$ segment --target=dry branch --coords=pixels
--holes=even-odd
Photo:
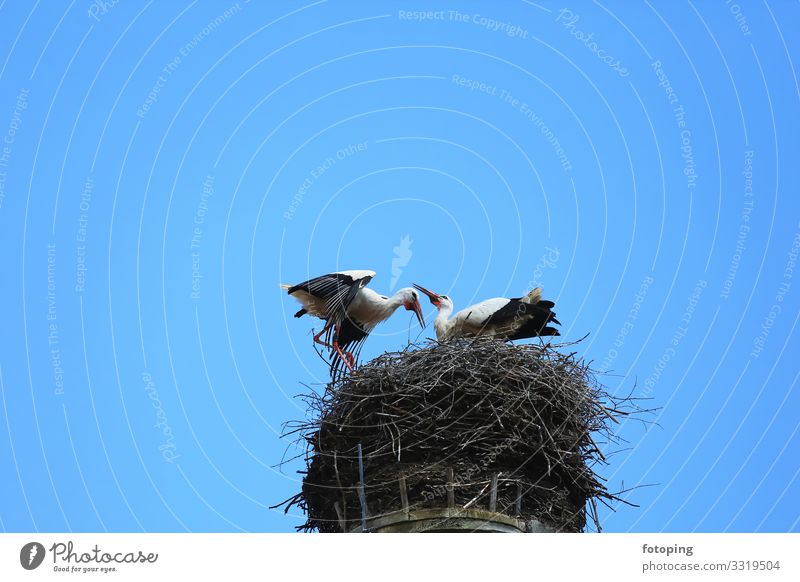
[[[284,502],[287,510],[295,504],[307,513],[307,521],[298,529],[330,532],[359,525],[359,479],[357,447],[362,445],[367,501],[371,517],[403,509],[397,483],[402,474],[410,511],[425,507],[446,507],[451,496],[457,507],[496,505],[498,511],[537,520],[558,531],[584,531],[588,512],[597,528],[596,501],[607,503],[620,499],[608,490],[593,468],[606,462],[592,434],[599,433],[606,444],[619,441],[609,427],[622,416],[641,410],[631,398],[614,398],[605,392],[590,369],[575,353],[560,353],[555,345],[514,345],[491,340],[457,340],[446,343],[430,342],[416,348],[383,355],[327,386],[323,394],[305,394],[313,419],[291,424],[286,434],[298,434],[305,441],[307,468],[301,493]],[[489,487],[496,474],[496,487]],[[452,473],[452,484],[445,476]]]

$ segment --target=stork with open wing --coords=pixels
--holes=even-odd
[[[314,341],[333,351],[334,359],[331,365],[333,374],[339,370],[342,362],[351,372],[363,343],[375,326],[387,319],[401,306],[415,313],[421,326],[425,325],[418,294],[413,288],[402,288],[390,297],[381,295],[366,287],[376,273],[370,270],[349,270],[326,274],[295,285],[280,285],[303,305],[294,317],[302,317],[305,313],[326,321],[321,331],[314,335]]]

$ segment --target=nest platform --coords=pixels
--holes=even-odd
[[[325,386],[324,392],[304,395],[310,409],[310,419],[289,424],[287,433],[301,438],[306,464],[301,492],[282,503],[287,511],[295,506],[303,510],[308,520],[297,529],[324,532],[391,531],[526,531],[581,532],[590,524],[600,530],[596,505],[621,500],[595,471],[606,462],[601,447],[616,441],[611,426],[636,408],[628,398],[613,398],[605,392],[588,366],[565,345],[535,344],[515,345],[493,340],[480,339],[427,343],[383,355]]]

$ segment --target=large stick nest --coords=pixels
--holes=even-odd
[[[305,440],[307,468],[301,492],[285,502],[287,512],[294,504],[306,512],[307,522],[297,529],[326,532],[347,531],[360,524],[358,444],[362,445],[366,500],[370,518],[402,509],[398,481],[404,475],[410,509],[448,506],[445,475],[452,469],[452,491],[456,507],[488,508],[491,479],[497,478],[496,510],[526,520],[535,520],[557,531],[579,532],[587,528],[587,511],[598,531],[597,501],[607,504],[621,498],[610,492],[594,468],[606,463],[601,447],[617,441],[609,427],[619,417],[640,409],[628,398],[615,398],[605,393],[588,366],[573,353],[563,353],[550,345],[516,345],[482,339],[427,343],[419,349],[387,353],[328,385],[323,394],[304,395],[312,411],[312,420],[290,424],[289,432]]]

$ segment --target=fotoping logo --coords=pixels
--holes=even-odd
[[[30,542],[23,546],[20,552],[20,562],[23,568],[27,570],[33,570],[40,566],[45,557],[45,549],[43,545],[37,542]]]

